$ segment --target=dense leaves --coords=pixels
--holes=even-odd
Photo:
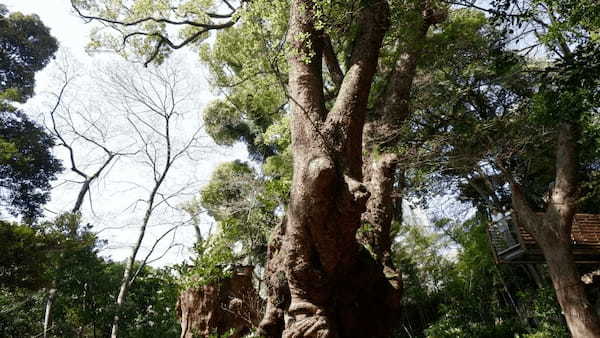
[[[520,266],[496,265],[489,249],[486,232],[487,220],[481,214],[462,223],[447,219],[441,219],[434,225],[442,234],[404,225],[399,228],[400,241],[396,249],[396,258],[403,268],[406,289],[403,301],[405,310],[402,316],[402,329],[397,333],[398,337],[420,336],[433,337],[513,337],[517,335],[525,337],[567,337],[566,327],[552,290],[549,284],[537,285],[532,274],[540,274],[534,266]]]
[[[270,191],[268,185],[268,179],[260,177],[256,171],[246,163],[237,161],[223,164],[216,169],[212,176],[210,181],[202,190],[198,198],[189,202],[186,208],[191,215],[205,209],[216,222],[216,227],[204,238],[200,238],[195,247],[196,254],[191,265],[182,266],[185,277],[184,284],[191,285],[205,284],[213,282],[229,275],[233,266],[240,265],[264,266],[266,259],[267,243],[270,231],[280,221],[276,211],[279,206],[277,196]]]
[[[41,21],[37,15],[24,15],[18,12],[9,14],[5,6],[0,3],[0,98],[6,98],[16,101],[23,102],[33,95],[35,82],[34,74],[45,67],[53,57],[58,47],[56,39],[50,35],[50,31]]]
[[[114,294],[120,283],[124,265],[106,260],[98,255],[98,250],[103,245],[90,230],[91,226],[80,224],[80,215],[65,214],[53,221],[40,224],[37,228],[16,224],[0,223],[0,304],[3,309],[0,313],[0,336],[17,337],[34,335],[42,332],[45,302],[47,297],[46,289],[52,286],[58,290],[52,313],[53,324],[50,330],[50,337],[109,336],[115,311]],[[124,319],[122,337],[177,336],[178,330],[175,309],[178,287],[174,274],[168,269],[154,269],[146,266],[140,273],[137,281],[130,290],[130,297],[122,309],[121,315]]]
[[[577,126],[577,144],[584,150],[577,155],[580,212],[599,212],[600,184],[600,82],[600,7],[595,1],[549,0],[514,1],[506,0],[487,1],[481,6],[471,1],[453,1],[464,8],[428,1],[448,19],[432,27],[422,39],[419,34],[424,20],[421,1],[393,0],[391,5],[392,25],[385,38],[371,94],[368,119],[377,120],[377,104],[385,94],[397,64],[410,50],[420,50],[410,101],[410,116],[402,127],[390,131],[384,150],[398,155],[401,174],[393,175],[394,186],[402,187],[405,199],[414,199],[429,207],[457,197],[470,209],[466,217],[452,206],[444,208],[433,226],[393,223],[393,260],[403,273],[404,296],[397,337],[567,337],[567,329],[544,267],[529,265],[496,265],[485,229],[511,210],[511,182],[519,183],[534,211],[544,211],[554,179],[557,126],[566,122]],[[178,336],[174,309],[178,288],[213,283],[229,276],[236,265],[253,265],[260,282],[270,231],[280,223],[290,196],[292,160],[286,54],[297,52],[287,46],[289,1],[242,2],[143,0],[128,1],[72,0],[79,15],[105,25],[96,31],[90,47],[111,47],[124,55],[141,57],[144,62],[162,62],[173,50],[188,45],[199,46],[200,59],[209,69],[212,84],[220,96],[202,110],[206,131],[218,145],[229,146],[241,141],[247,147],[251,162],[236,161],[220,165],[195,199],[184,206],[199,227],[204,212],[214,220],[211,230],[199,233],[192,262],[179,266],[177,279],[169,269],[142,268],[120,313],[123,337]],[[40,333],[45,288],[55,287],[59,290],[51,333],[56,336],[108,336],[115,311],[114,299],[124,266],[98,257],[99,242],[76,215],[65,215],[53,221],[30,226],[0,222],[0,335],[23,336]],[[35,218],[48,197],[49,183],[61,169],[49,152],[54,142],[20,111],[3,102],[0,120],[0,198],[9,212]],[[57,46],[37,17],[10,14],[0,6],[0,80],[2,97],[22,101],[33,95],[33,74],[48,62]],[[335,2],[315,1],[313,5],[318,32],[329,38],[343,74],[351,58],[350,51],[361,29],[355,19],[364,1]],[[331,68],[323,73],[325,107],[330,109],[339,87]],[[222,29],[212,39],[207,40],[209,30]]]
[[[41,207],[49,198],[50,183],[62,169],[60,162],[51,154],[51,149],[54,145],[54,141],[43,128],[30,119],[19,110],[5,103],[0,102],[0,204],[14,215],[22,215],[28,218],[33,218],[41,214]]]
[[[50,152],[55,142],[44,130],[21,111],[11,105],[10,101],[24,102],[34,94],[35,73],[45,67],[53,57],[58,47],[56,40],[50,34],[37,15],[27,16],[17,12],[9,15],[5,6],[0,3],[0,206],[14,215],[21,215],[29,219],[39,216],[41,212],[41,207],[49,198],[50,183],[61,170],[61,164]]]

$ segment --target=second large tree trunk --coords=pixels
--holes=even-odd
[[[540,235],[538,242],[543,248],[549,271],[558,301],[561,307],[571,333],[575,337],[600,337],[600,328],[597,315],[594,308],[588,299],[578,272],[575,265],[573,255],[570,249],[570,236],[559,238],[549,231],[545,236],[550,237],[542,240]]]
[[[556,154],[556,168],[555,183],[550,193],[550,199],[545,213],[541,216],[537,215],[528,204],[519,184],[515,182],[511,184],[513,207],[517,216],[517,220],[525,226],[534,236],[544,255],[556,294],[572,336],[576,338],[585,338],[600,337],[600,324],[598,316],[588,299],[575,264],[575,260],[571,248],[571,229],[576,207],[578,189],[576,173],[577,169],[576,125],[564,122],[559,127]]]

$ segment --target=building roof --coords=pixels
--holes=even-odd
[[[544,258],[540,249],[532,234],[519,224],[515,226],[509,219],[502,223],[493,225],[488,228],[488,233],[496,261],[500,263],[543,263]],[[600,262],[600,214],[585,214],[581,213],[575,215],[571,233],[572,243],[572,249],[577,262],[584,263],[596,263]]]

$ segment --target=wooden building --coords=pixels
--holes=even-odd
[[[496,222],[488,227],[488,233],[495,259],[497,263],[544,263],[544,258],[542,253],[533,236],[521,224],[515,224],[509,216]],[[600,263],[600,214],[576,214],[571,231],[572,249],[575,256],[576,263],[584,264],[589,263]]]

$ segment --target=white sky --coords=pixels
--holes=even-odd
[[[115,260],[122,260],[130,253],[129,247],[136,238],[143,208],[136,200],[145,197],[144,186],[148,186],[147,172],[137,159],[126,159],[118,162],[103,179],[92,187],[92,207],[87,201],[82,210],[84,221],[92,224],[94,231],[98,232],[101,238],[109,241],[107,246],[101,253]],[[51,28],[51,34],[59,41],[62,52],[66,51],[72,55],[88,69],[98,67],[98,63],[104,63],[112,56],[102,55],[92,57],[85,53],[90,27],[72,13],[69,0],[0,0],[11,12],[19,11],[25,14],[36,13],[46,25]],[[232,148],[218,148],[210,141],[206,141],[205,145],[212,147],[208,154],[200,154],[194,158],[182,161],[173,173],[172,178],[165,187],[166,192],[184,188],[186,194],[175,200],[174,204],[189,200],[209,178],[212,171],[219,163],[236,159],[246,160],[247,156],[244,146],[238,145]],[[206,73],[192,51],[176,51],[183,63],[190,65],[190,76],[195,80],[189,85],[198,91],[186,104],[185,109],[190,112],[188,120],[182,121],[182,128],[200,125],[200,115],[194,112],[201,112],[204,105],[215,97],[209,89]],[[23,107],[26,113],[41,120],[51,107],[52,99],[49,93],[58,91],[58,87],[52,75],[57,69],[52,64],[36,75],[36,96]],[[180,262],[188,256],[195,237],[193,230],[190,226],[179,228],[172,239],[170,235],[155,251],[155,256],[161,256],[168,245],[173,241],[184,245],[171,250],[153,265],[170,264]],[[64,162],[67,169],[57,182],[52,194],[52,201],[47,205],[48,215],[69,210],[72,206],[78,190],[78,184],[67,183],[69,179],[76,178],[69,172],[67,162]],[[149,248],[159,236],[175,222],[181,221],[184,217],[181,213],[167,208],[158,209],[149,229],[138,259],[145,257],[144,247]],[[70,93],[73,100],[86,101],[88,96],[93,100],[102,101],[95,89],[94,83],[82,80],[83,92]],[[83,164],[87,159],[93,167],[94,159],[89,149],[78,148]],[[65,159],[66,152],[57,149],[56,153],[58,157]],[[207,227],[211,220],[204,218]]]

